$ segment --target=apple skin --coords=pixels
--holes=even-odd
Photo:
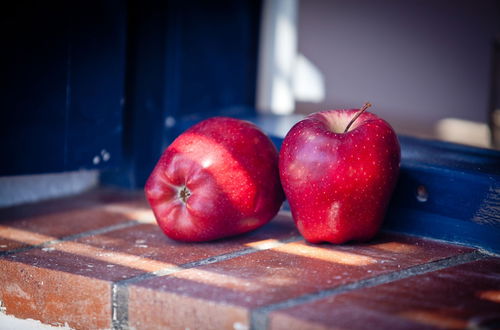
[[[254,124],[241,120],[225,117],[215,117],[203,121],[193,126],[177,137],[165,150],[145,185],[145,194],[160,227],[167,236],[175,240],[190,242],[208,241],[244,233],[255,229],[269,222],[277,213],[284,199],[284,194],[279,180],[278,161],[278,151],[270,139]]]
[[[322,111],[312,114],[296,124],[288,133],[281,148],[279,166],[282,185],[290,205],[292,215],[298,229],[305,239],[311,243],[328,242],[339,244],[349,241],[365,241],[374,237],[380,228],[399,175],[400,157],[400,146],[396,133],[386,121],[369,112],[363,112],[346,133],[343,131],[359,109]]]

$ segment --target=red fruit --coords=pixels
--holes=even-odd
[[[368,240],[375,236],[381,225],[399,174],[400,148],[396,134],[389,124],[372,113],[364,112],[369,104],[360,109],[324,111],[312,114],[295,125],[288,133],[281,148],[279,165],[281,180],[295,222],[299,230],[306,240],[313,243],[325,241],[338,244],[353,240]],[[347,130],[350,122],[354,119],[351,127]]]
[[[198,123],[181,134],[164,152],[146,183],[145,192],[159,225],[166,235],[175,240],[188,241],[207,241],[239,234],[253,230],[263,225],[272,219],[278,211],[284,199],[284,195],[279,181],[278,164],[278,153],[272,142],[261,130],[251,123],[233,118],[215,117]]]

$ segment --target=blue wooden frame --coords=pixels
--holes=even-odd
[[[160,1],[148,0],[144,1],[132,0],[128,2],[128,37],[126,91],[127,99],[124,116],[124,161],[122,166],[103,173],[101,178],[104,183],[131,188],[142,187],[162,151],[178,133],[179,123],[214,115],[244,116],[256,114],[254,107],[256,83],[258,44],[261,8],[261,1],[249,0],[182,1],[176,0]]]
[[[440,239],[452,242],[474,246],[500,253],[500,152],[495,150],[487,150],[444,142],[424,140],[408,137],[400,137],[402,152],[401,174],[393,198],[384,227],[391,230]]]
[[[0,40],[2,44],[0,55],[0,129],[2,162],[0,162],[0,176],[69,171],[81,169],[102,169],[120,165],[122,150],[122,108],[124,101],[123,85],[125,66],[125,28],[126,8],[123,1],[43,2],[23,0],[0,5]]]

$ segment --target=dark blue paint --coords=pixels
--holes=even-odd
[[[0,42],[2,46],[0,53],[0,97],[0,152],[2,160],[0,164],[0,175],[43,172],[61,169],[65,161],[64,148],[65,144],[62,138],[65,134],[68,37],[66,11],[64,7],[47,6],[43,3],[17,2],[13,7],[0,9]],[[60,151],[48,153],[49,149]],[[53,18],[46,21],[47,16]]]
[[[463,145],[439,141],[432,141],[404,136],[399,136],[402,147],[402,157],[407,164],[413,162],[424,165],[449,167],[458,170],[489,173],[500,175],[500,165],[499,152],[491,149],[483,149],[471,147]]]
[[[121,165],[122,145],[125,65],[126,9],[123,3],[115,1],[96,1],[90,3],[86,2],[74,2],[71,7],[71,27],[69,75],[70,92],[67,143],[67,159],[68,165],[90,168],[101,168]],[[97,166],[93,164],[93,158],[97,155],[101,156],[101,160]],[[111,156],[107,162],[102,157],[103,150]]]
[[[84,168],[102,168],[120,163],[121,145],[122,109],[120,102],[123,97],[125,29],[125,3],[115,1],[57,2],[15,1],[6,8],[0,9],[0,40],[2,47],[0,54],[0,107],[1,156],[0,175],[11,175],[66,171]],[[111,155],[111,160],[94,165],[92,159],[104,149]]]
[[[167,107],[171,105],[169,115],[180,116],[210,112],[226,113],[231,112],[236,108],[248,107],[248,111],[253,112],[254,104],[257,66],[256,61],[257,55],[260,7],[258,1],[243,1],[220,0],[216,1],[171,1],[167,29],[170,33],[167,43],[167,50],[172,56],[174,67],[170,66],[176,75],[170,79],[166,87],[175,89],[169,95],[178,99],[173,103],[167,103]]]
[[[210,1],[129,1],[127,64],[126,88],[127,104],[125,109],[124,144],[125,161],[120,168],[103,173],[102,180],[107,184],[116,184],[127,187],[142,187],[150,172],[166,146],[181,132],[186,123],[192,123],[207,117],[217,115],[244,116],[255,115],[254,105],[257,67],[257,49],[259,29],[260,1],[247,0],[243,1],[224,0]],[[178,124],[173,126],[165,124],[173,119]]]
[[[481,247],[496,252],[500,252],[500,151],[482,149],[443,142],[423,140],[407,137],[400,137],[402,155],[401,172],[384,227],[385,229],[397,231]],[[424,202],[417,200],[418,186],[424,186],[428,193],[428,199]]]
[[[433,213],[424,212],[417,209],[396,208],[391,209],[384,224],[383,230],[398,232],[413,235],[427,237],[441,240],[462,245],[473,246],[485,249],[496,253],[500,253],[500,245],[499,241],[500,233],[500,227],[496,226],[481,225],[471,220],[465,221],[461,221],[455,218],[444,217]]]

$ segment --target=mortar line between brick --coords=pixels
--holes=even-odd
[[[128,329],[128,289],[126,285],[122,285],[118,283],[112,283],[112,293],[111,300],[112,314],[111,325],[113,330],[123,330]]]
[[[0,251],[0,256],[11,255],[39,248],[49,247],[49,246],[64,242],[78,239],[84,237],[103,234],[111,231],[123,229],[137,225],[141,224],[142,222],[135,220],[132,220],[124,222],[96,229],[75,234],[62,237],[57,239],[51,240],[38,244],[6,251]]]
[[[112,283],[112,330],[128,329],[128,285],[145,280],[158,277],[165,277],[177,272],[201,266],[215,263],[235,258],[260,251],[266,250],[278,247],[291,242],[302,240],[302,236],[298,235],[285,239],[279,240],[275,242],[269,242],[258,244],[252,247],[245,248],[240,250],[219,255],[191,262],[176,266],[172,266],[126,279]]]
[[[275,242],[268,242],[256,245],[252,247],[243,248],[243,249],[207,258],[194,261],[176,266],[170,266],[159,270],[146,273],[133,277],[115,282],[118,284],[130,284],[154,277],[161,277],[170,275],[176,272],[196,267],[215,263],[235,258],[241,256],[278,247],[288,243],[298,241],[303,239],[302,236],[297,235],[286,239],[278,240]]]
[[[475,249],[475,251],[445,258],[430,262],[413,266],[408,268],[388,273],[332,288],[300,296],[258,308],[252,311],[250,317],[250,328],[253,330],[263,330],[268,329],[269,315],[272,312],[297,306],[303,304],[312,302],[344,293],[360,289],[372,287],[393,282],[414,276],[436,271],[489,257],[488,255],[481,252]]]

